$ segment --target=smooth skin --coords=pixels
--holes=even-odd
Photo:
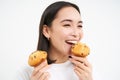
[[[34,70],[31,76],[31,80],[49,80],[50,74],[48,72],[44,72],[50,67],[47,63],[47,60],[46,60],[41,63],[41,64],[34,68]]]
[[[88,61],[87,58],[83,58],[75,56],[73,56],[70,50],[72,45],[71,41],[75,41],[78,42],[82,39],[83,35],[82,22],[80,14],[75,8],[71,7],[65,7],[58,11],[58,12],[55,19],[53,21],[51,26],[49,27],[46,25],[44,25],[43,29],[43,33],[45,37],[49,39],[51,46],[50,44],[49,55],[50,53],[49,58],[56,61],[55,63],[57,64],[67,62],[65,61],[70,60],[74,65],[74,70],[77,75],[78,76],[80,80],[92,80],[92,69],[91,65]],[[39,66],[35,67],[31,77],[31,80],[49,80],[50,74],[47,72],[46,71],[49,67],[50,69],[50,65],[47,64],[47,61],[42,62]],[[72,56],[72,58],[69,58],[69,56]]]
[[[92,67],[90,63],[88,62],[87,58],[85,58],[74,56],[70,56],[73,57],[69,59],[74,65],[74,70],[80,79],[81,80],[93,80],[92,77],[92,73],[91,75],[92,71]]]

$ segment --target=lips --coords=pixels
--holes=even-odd
[[[66,40],[65,42],[72,45],[78,42],[79,41],[73,40]]]

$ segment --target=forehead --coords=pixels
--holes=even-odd
[[[79,21],[81,21],[81,17],[79,12],[73,7],[65,7],[60,10],[58,12],[56,16],[56,19],[62,20],[65,19],[69,19]]]

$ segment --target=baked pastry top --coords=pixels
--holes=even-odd
[[[90,51],[90,49],[86,44],[79,42],[77,43],[76,43],[72,46],[71,51],[73,54],[73,55],[81,57],[87,57],[85,56],[89,55]]]
[[[47,52],[45,51],[37,51],[33,52],[33,53],[29,55],[28,63],[29,65],[34,67],[38,65],[47,58]]]

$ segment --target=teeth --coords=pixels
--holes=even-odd
[[[67,41],[67,42],[75,44],[76,43],[78,42],[76,41]]]

